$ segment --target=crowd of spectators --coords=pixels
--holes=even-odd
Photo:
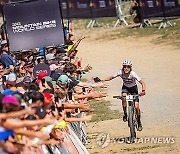
[[[7,40],[1,40],[0,69],[0,153],[45,153],[49,150],[49,145],[57,145],[60,153],[64,153],[64,149],[68,154],[73,149],[73,153],[81,153],[75,145],[79,143],[81,145],[86,143],[82,141],[82,137],[77,134],[78,128],[73,122],[91,121],[93,109],[89,105],[89,100],[104,97],[107,95],[103,92],[99,92],[94,89],[96,87],[105,87],[104,83],[92,79],[85,82],[81,81],[82,76],[90,72],[92,68],[89,64],[87,66],[83,67],[82,59],[77,57],[78,50],[77,48],[80,42],[85,38],[83,35],[75,41],[73,25],[70,30],[65,26],[65,32],[66,36],[65,45],[61,46],[51,46],[29,50],[15,51],[10,51]],[[70,142],[66,142],[68,133],[75,134],[71,131],[74,130],[76,137],[76,144],[70,144]],[[35,68],[40,64],[47,66],[50,70],[50,73],[46,70],[40,70],[35,74]]]

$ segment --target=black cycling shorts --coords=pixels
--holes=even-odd
[[[126,87],[124,84],[122,87],[122,93],[125,93],[133,95],[138,95],[138,89],[137,85],[136,85],[132,87]],[[136,102],[139,102],[139,100],[137,97]]]

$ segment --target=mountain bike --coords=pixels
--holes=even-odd
[[[136,138],[137,121],[137,118],[135,106],[135,102],[136,98],[140,96],[141,95],[134,95],[128,94],[126,97],[127,104],[128,110],[128,125],[130,129],[130,142],[133,143],[135,138]],[[121,101],[123,97],[121,96],[113,96],[113,98],[121,99]]]

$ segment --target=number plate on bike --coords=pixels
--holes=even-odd
[[[127,96],[126,97],[126,101],[133,101],[133,95],[129,95]]]

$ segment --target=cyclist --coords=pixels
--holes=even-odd
[[[134,94],[134,95],[138,94],[138,88],[136,82],[136,80],[141,84],[142,88],[142,92],[140,94],[141,96],[145,95],[146,86],[143,80],[133,71],[132,70],[132,62],[129,60],[125,60],[122,65],[122,69],[117,73],[113,76],[109,76],[101,80],[104,81],[109,81],[117,77],[121,77],[123,81],[122,92],[123,99],[122,100],[123,112],[124,110],[123,121],[126,122],[127,120],[127,103],[125,97],[126,99],[127,94]],[[138,129],[136,130],[141,131],[142,131],[142,126],[140,118],[140,112],[139,101],[138,97],[135,101],[135,106],[137,115]]]

